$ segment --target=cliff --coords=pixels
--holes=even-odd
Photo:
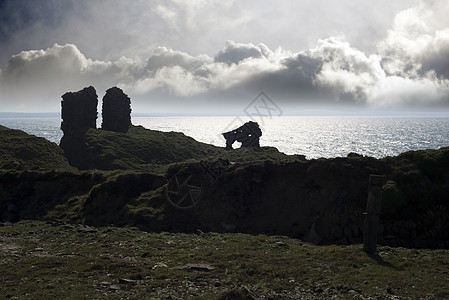
[[[2,220],[13,220],[31,218],[55,220],[61,222],[79,222],[92,225],[133,225],[149,231],[197,232],[202,231],[259,233],[290,236],[315,243],[330,243],[345,244],[362,242],[363,213],[366,206],[369,173],[385,175],[379,242],[387,245],[412,247],[449,248],[449,148],[407,152],[395,157],[377,159],[351,154],[344,158],[305,160],[300,156],[289,156],[281,153],[274,148],[244,148],[228,151],[222,148],[198,142],[180,133],[164,133],[131,126],[128,133],[117,133],[93,128],[86,130],[69,161],[85,171],[71,171],[57,146],[22,133],[6,147],[2,147],[1,162],[8,161],[7,157],[19,157],[23,163],[15,165],[16,171],[6,170],[8,164],[2,163],[0,174],[0,204],[3,213]],[[28,146],[39,154],[41,168],[33,170],[36,165],[34,156],[22,156],[16,153],[27,141],[39,141]],[[3,129],[0,133],[3,141],[10,131]],[[55,171],[50,170],[53,163]]]
[[[438,150],[430,150],[410,152],[380,160],[367,157],[351,156],[342,158],[287,162],[274,162],[267,160],[256,162],[227,163],[222,160],[207,160],[172,165],[167,173],[168,183],[154,190],[148,189],[128,198],[127,193],[135,190],[120,176],[113,178],[111,182],[92,191],[84,203],[83,218],[86,223],[94,225],[106,225],[114,219],[110,212],[120,212],[120,218],[116,218],[117,224],[132,224],[146,230],[184,232],[208,231],[223,232],[240,232],[258,234],[285,235],[320,244],[336,243],[341,244],[362,243],[363,225],[368,189],[369,174],[383,174],[386,178],[383,188],[383,198],[378,240],[380,244],[396,246],[424,248],[449,248],[449,205],[447,196],[449,192],[449,147]],[[106,214],[99,215],[95,208],[103,205]],[[111,191],[106,186],[113,186],[121,192]],[[113,197],[115,201],[108,204],[106,200]]]

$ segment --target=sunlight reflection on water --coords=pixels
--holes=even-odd
[[[284,116],[270,119],[265,119],[259,123],[263,132],[260,142],[262,146],[273,146],[288,154],[302,154],[309,158],[345,156],[350,152],[354,152],[369,156],[378,157],[392,156],[406,151],[431,148],[436,149],[445,146],[449,146],[449,118],[441,117],[437,118],[423,117],[356,117],[340,116],[336,117],[328,116],[321,117],[313,116]],[[235,123],[235,117],[174,117],[172,118],[134,118],[132,123],[149,128],[164,131],[181,131],[200,141],[224,147],[225,142],[220,133],[234,128],[239,125],[229,128],[229,124]],[[250,119],[240,117],[240,125]]]
[[[260,142],[262,146],[272,146],[287,154],[302,154],[309,158],[345,156],[350,152],[354,152],[369,156],[378,157],[392,156],[409,150],[428,149],[437,149],[444,146],[449,146],[449,118],[445,117],[432,118],[428,117],[385,117],[313,116],[283,116],[277,118],[258,120],[263,132]],[[150,129],[162,131],[178,131],[183,132],[199,141],[224,147],[225,143],[221,133],[235,128],[250,120],[248,117],[136,117],[132,119],[133,125],[141,125]],[[43,137],[58,144],[62,136],[59,118],[32,118],[10,119],[0,119],[0,125],[23,130],[28,133]],[[99,119],[98,126],[102,123]]]

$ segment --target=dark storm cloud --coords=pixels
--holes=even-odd
[[[48,0],[25,0],[15,1],[8,0],[4,1],[0,1],[0,39],[6,42],[17,33],[30,27],[37,26],[48,27],[46,28],[60,26],[66,12],[72,8],[72,3],[68,1]]]
[[[212,107],[232,102],[246,102],[261,91],[265,91],[281,103],[322,104],[345,104],[384,107],[447,105],[449,101],[448,57],[449,53],[449,25],[445,12],[449,12],[448,4],[444,1],[435,1],[430,4],[423,2],[397,14],[390,29],[382,40],[378,41],[378,53],[367,53],[354,46],[343,36],[331,37],[319,40],[305,51],[291,51],[281,47],[271,48],[262,43],[257,44],[227,41],[223,49],[211,54],[195,54],[166,46],[154,47],[144,58],[126,57],[96,59],[80,50],[79,46],[74,44],[55,44],[43,50],[26,50],[12,56],[0,73],[0,99],[3,110],[21,110],[36,108],[55,111],[59,109],[60,95],[69,90],[76,90],[88,85],[94,85],[100,95],[106,88],[117,85],[124,89],[139,107],[153,109],[155,105],[183,104],[186,108],[204,102]],[[170,32],[175,33],[180,29],[180,23],[194,31],[206,21],[197,19],[197,11],[214,12],[220,5],[232,8],[233,2],[225,5],[207,1],[189,2],[171,1],[169,5],[159,3],[148,11],[148,17],[156,14],[170,26]],[[117,20],[118,25],[129,24],[129,18],[124,20]],[[136,9],[144,9],[143,3],[139,2]],[[16,26],[16,31],[21,32],[20,26]]]
[[[243,79],[231,88],[236,91],[236,97],[239,97],[249,99],[254,95],[261,91],[266,91],[275,98],[284,102],[301,102],[305,103],[310,102],[314,103],[318,102],[327,101],[332,98],[322,89],[320,90],[318,86],[313,83],[321,70],[322,65],[322,61],[318,59],[312,58],[303,54],[298,54],[287,58],[279,60],[279,67],[274,70],[268,70]]]
[[[203,53],[214,56],[225,40],[232,40],[256,44],[262,42],[272,49],[278,47],[299,51],[313,45],[317,39],[345,33],[347,41],[356,47],[372,53],[378,40],[384,36],[394,15],[399,11],[409,6],[415,0],[379,0],[374,2],[345,0],[295,1],[284,0],[276,1],[241,0],[237,1],[199,0],[192,1],[170,0],[121,1],[115,0],[2,0],[0,12],[0,65],[4,66],[9,58],[23,50],[36,49],[44,49],[55,44],[76,44],[88,58],[106,60],[116,60],[122,56],[145,59],[156,47],[163,46],[195,55]]]
[[[55,37],[52,33],[55,28],[59,28],[63,25],[68,14],[73,9],[72,0],[66,0],[62,1],[56,0],[22,0],[18,1],[10,0],[0,1],[0,62],[3,66],[7,58],[23,50],[34,49],[41,49],[35,46],[39,44],[47,46],[55,42],[48,43],[48,40]]]

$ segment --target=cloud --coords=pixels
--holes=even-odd
[[[265,45],[261,44],[257,46],[250,44],[235,43],[234,41],[227,41],[226,45],[224,50],[218,52],[218,53],[215,57],[215,62],[223,62],[229,64],[237,64],[243,60],[250,58],[260,58],[263,56],[263,52],[269,52],[269,49]]]
[[[213,59],[207,55],[192,56],[186,53],[180,51],[176,51],[165,47],[161,47],[155,50],[148,60],[144,68],[145,72],[135,85],[129,85],[130,90],[135,88],[137,92],[144,93],[156,90],[161,91],[165,90],[170,94],[174,94],[180,96],[193,96],[207,93],[220,91],[224,92],[254,76],[269,72],[275,71],[281,68],[281,61],[287,54],[280,49],[274,52],[262,44],[255,46],[251,44],[236,43],[232,41],[228,41],[224,50],[219,52]]]
[[[294,53],[279,49],[273,51],[264,45],[242,44],[231,42],[213,58],[206,55],[192,56],[186,53],[164,47],[156,48],[144,65],[130,58],[123,57],[115,61],[102,61],[86,58],[75,45],[56,45],[45,50],[36,50],[24,51],[12,57],[4,70],[0,75],[0,84],[2,91],[1,102],[13,98],[23,105],[31,105],[44,99],[52,99],[44,102],[54,111],[59,105],[59,98],[65,91],[76,90],[88,85],[94,85],[99,92],[117,84],[138,101],[142,103],[152,104],[154,100],[169,99],[185,100],[186,104],[208,98],[208,103],[213,104],[222,101],[246,101],[262,90],[276,97],[278,101],[291,103],[316,104],[355,104],[387,107],[391,105],[398,106],[425,103],[436,104],[445,102],[448,89],[448,82],[437,77],[411,78],[387,74],[381,66],[381,58],[376,55],[367,56],[341,39],[330,38],[318,42],[315,48],[298,53]],[[225,52],[233,61],[216,59]],[[230,53],[243,53],[252,55],[236,56]]]
[[[362,52],[353,48],[346,42],[337,38],[330,38],[325,40],[320,40],[315,48],[307,52],[307,55],[320,62],[321,68],[314,78],[314,83],[320,87],[331,91],[337,101],[344,100],[346,101],[366,103],[376,87],[385,74],[380,65],[380,58],[376,55],[367,56]]]
[[[173,95],[182,97],[185,96],[191,96],[200,94],[208,90],[208,84],[207,77],[210,73],[204,68],[208,63],[212,62],[212,58],[206,55],[192,56],[184,52],[178,51],[164,47],[158,47],[150,56],[139,75],[134,76],[135,80],[127,83],[124,87],[140,95],[144,95],[156,91],[162,94]]]
[[[403,11],[397,14],[392,27],[388,32],[387,38],[379,43],[379,50],[383,57],[383,66],[388,74],[417,78],[426,76],[430,72],[434,72],[439,77],[449,79],[449,64],[448,60],[449,54],[449,19],[446,17],[449,12],[449,3],[446,1],[421,1],[418,5]]]
[[[100,89],[105,89],[113,82],[132,80],[129,74],[135,74],[136,66],[133,61],[122,58],[114,62],[93,60],[85,57],[76,46],[71,44],[63,45],[56,44],[52,47],[44,50],[35,50],[23,51],[11,58],[4,70],[0,75],[0,88],[2,92],[0,99],[2,106],[24,110],[28,110],[28,106],[33,109],[40,107],[54,111],[58,106],[60,95],[69,90],[77,90],[81,87],[94,84]]]
[[[58,90],[66,88],[75,84],[87,84],[89,80],[94,80],[98,84],[116,81],[115,76],[127,71],[125,70],[133,65],[125,59],[118,60],[114,63],[89,59],[85,57],[75,45],[69,44],[63,46],[56,44],[54,46],[45,50],[37,50],[23,51],[11,58],[1,76],[3,88],[12,90],[17,89],[22,89],[35,90],[57,88]]]
[[[449,2],[440,0],[433,1],[421,1],[416,5],[397,14],[386,38],[378,44],[379,54],[382,58],[381,64],[386,74],[386,78],[379,95],[373,98],[372,102],[387,103],[385,99],[387,95],[405,104],[440,105],[449,105],[449,20],[447,16],[449,12]]]
[[[183,108],[206,103],[212,108],[224,103],[243,106],[261,91],[265,91],[280,103],[303,105],[335,105],[348,104],[368,107],[397,108],[415,106],[427,108],[431,106],[447,106],[449,102],[449,25],[446,17],[449,12],[449,4],[443,1],[434,1],[430,3],[422,2],[397,14],[391,28],[383,40],[379,41],[377,53],[368,54],[350,44],[343,35],[319,40],[314,46],[302,51],[290,51],[280,47],[273,49],[264,44],[245,43],[228,40],[222,50],[216,51],[214,55],[200,54],[193,55],[187,52],[165,46],[156,47],[147,53],[146,60],[122,56],[117,59],[101,60],[89,58],[74,44],[54,45],[46,49],[23,51],[11,57],[6,66],[0,70],[0,101],[4,110],[20,110],[36,108],[54,111],[59,109],[60,95],[69,90],[74,91],[89,85],[95,85],[99,95],[109,87],[116,85],[124,89],[140,107],[153,109],[160,105],[162,109],[171,110],[170,102],[183,103]],[[188,5],[173,0],[163,7],[155,8],[158,14],[172,19],[177,25],[192,22],[189,26],[198,26],[195,9],[210,10],[216,7],[207,1],[195,1]],[[186,16],[180,20],[169,11]]]
[[[158,47],[152,54],[147,61],[146,69],[150,71],[154,71],[159,69],[163,67],[168,67],[179,66],[186,69],[190,70],[194,70],[199,68],[204,64],[212,61],[209,56],[205,55],[192,56],[184,52],[178,51],[165,47]]]
[[[378,89],[369,100],[369,104],[375,107],[390,108],[408,108],[412,107],[424,109],[428,109],[432,107],[436,107],[447,106],[449,103],[449,81],[441,81],[436,78],[430,79],[431,78],[410,79],[405,77],[395,76],[387,76],[384,80],[380,82]]]
[[[396,12],[410,5],[413,0],[395,0],[362,1],[342,0],[337,2],[332,0],[312,1],[269,1],[247,0],[243,1],[193,0],[189,1],[167,0],[152,0],[127,2],[119,0],[98,0],[94,1],[82,0],[1,0],[0,5],[0,66],[5,65],[9,58],[23,50],[36,49],[46,49],[56,43],[61,45],[74,44],[89,58],[104,60],[116,60],[122,56],[137,59],[146,59],[153,50],[161,46],[186,52],[192,55],[205,53],[213,57],[227,39],[256,45],[261,42],[273,49],[280,47],[297,52],[314,45],[317,39],[345,33],[348,43],[364,51],[374,51],[376,41],[385,34],[389,23]]]
[[[57,45],[46,50],[37,50],[23,51],[17,55],[13,56],[9,61],[4,76],[6,84],[28,85],[37,86],[43,83],[50,81],[55,78],[62,78],[77,74],[77,72],[87,67],[88,61],[75,45],[68,45],[64,46]]]

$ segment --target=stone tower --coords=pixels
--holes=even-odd
[[[112,87],[106,91],[104,98],[103,96],[102,113],[102,129],[105,130],[126,133],[131,125],[131,106],[130,99],[120,88],[116,87]]]
[[[61,112],[62,118],[61,128],[64,133],[64,136],[73,136],[82,133],[89,128],[96,128],[98,97],[95,89],[91,85],[77,92],[68,92],[63,95],[61,103],[62,108]]]

